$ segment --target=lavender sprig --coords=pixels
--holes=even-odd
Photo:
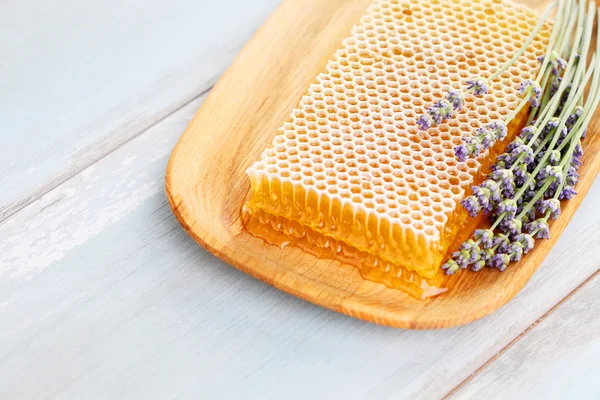
[[[591,3],[585,13],[585,1],[580,0],[577,7],[565,6],[566,2],[561,0],[549,48],[545,56],[540,59],[542,67],[537,80],[523,82],[520,88],[523,98],[520,105],[526,101],[532,104],[532,112],[526,127],[520,132],[520,136],[508,145],[505,153],[498,157],[489,179],[480,185],[472,188],[472,194],[461,202],[472,217],[484,211],[493,221],[489,229],[478,229],[455,256],[461,258],[459,263],[453,258],[446,263],[446,273],[450,274],[469,267],[476,272],[486,266],[504,271],[512,262],[517,262],[535,247],[535,239],[547,239],[551,236],[548,220],[558,218],[561,212],[561,200],[569,199],[576,195],[575,186],[579,178],[577,171],[582,162],[583,150],[581,142],[596,108],[600,103],[600,61],[596,54],[600,54],[600,41],[597,41],[596,50],[588,67],[585,63],[593,31],[596,8]],[[472,138],[466,138],[462,145],[478,144],[482,150],[490,146],[490,130],[487,126]],[[455,150],[464,152],[464,157],[476,154],[472,149],[459,147]],[[589,93],[584,91],[593,75]],[[563,57],[567,49],[571,56]],[[452,268],[454,263],[460,264],[459,268]]]

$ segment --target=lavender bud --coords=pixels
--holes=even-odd
[[[477,272],[481,270],[485,265],[485,261],[482,259],[481,259],[477,261],[471,266],[471,270],[475,272]]]
[[[511,153],[516,149],[517,149],[524,144],[523,140],[521,137],[517,137],[514,139],[508,144],[505,150],[505,154],[507,153]]]
[[[563,177],[562,171],[560,167],[547,165],[541,172],[540,170],[540,179],[538,179],[544,183],[545,183],[550,179],[560,184],[562,183]]]
[[[527,172],[527,166],[524,164],[519,164],[515,169],[514,171],[515,183],[520,186],[521,186],[525,183],[527,179],[529,174]]]
[[[515,236],[521,233],[522,225],[522,224],[521,220],[514,218],[509,220],[508,220],[505,225],[507,233],[513,236]]]
[[[538,83],[531,80],[526,80],[520,83],[518,91],[520,95],[530,95],[529,103],[534,107],[539,107],[540,103],[540,98],[542,93],[542,89]]]
[[[554,150],[550,152],[550,153],[548,161],[550,165],[554,166],[558,165],[561,159],[561,155],[560,151],[556,150]]]
[[[538,239],[548,239],[550,236],[550,232],[549,227],[547,222],[543,217],[525,225],[526,232],[533,236],[534,236]]]
[[[552,117],[554,118],[550,118],[545,127],[546,130],[550,131],[554,130],[558,127],[560,123],[560,119],[556,117]]]
[[[505,218],[511,219],[514,218],[517,209],[517,205],[515,201],[511,199],[506,199],[499,203],[497,210],[498,214],[505,214]]]
[[[520,135],[519,135],[523,141],[527,142],[531,140],[535,134],[535,128],[532,126],[527,126],[521,130]]]
[[[431,116],[427,113],[422,115],[421,115],[417,121],[417,124],[420,130],[427,130],[432,127],[431,126],[433,121]]]
[[[487,125],[487,129],[494,135],[495,139],[500,141],[504,140],[506,136],[508,131],[506,125],[503,121],[496,121],[492,122]]]
[[[485,180],[480,186],[481,187],[489,190],[490,192],[490,199],[492,203],[496,203],[500,202],[502,198],[501,197],[500,187],[497,182],[494,181],[490,179]]]
[[[467,211],[468,211],[470,216],[472,217],[476,217],[481,210],[481,206],[479,202],[475,196],[469,196],[464,199],[460,202]]]
[[[528,234],[524,233],[519,235],[514,239],[522,245],[523,253],[526,254],[533,249],[535,242],[532,236]]]
[[[561,200],[569,200],[574,197],[577,193],[572,186],[565,185],[559,196],[560,201]]]
[[[490,248],[491,249],[484,249],[482,253],[482,259],[485,263],[487,265],[490,267],[492,267],[492,260],[495,254],[496,254],[494,250]]]
[[[480,241],[485,249],[492,247],[493,243],[494,236],[494,232],[492,230],[488,229],[477,229],[474,233],[474,237],[475,239]]]
[[[520,242],[516,241],[518,242],[512,242],[509,246],[508,250],[508,254],[512,262],[516,262],[520,261],[521,258],[523,253],[523,246]]]
[[[506,185],[510,185],[513,181],[514,177],[512,171],[508,169],[500,169],[493,172],[492,177],[496,182],[506,186]]]
[[[577,143],[574,149],[573,156],[579,159],[584,155],[583,149],[580,143]]]
[[[506,251],[510,242],[509,238],[504,234],[502,233],[498,233],[494,235],[493,243],[493,247],[497,247],[498,251],[502,252]]]
[[[455,111],[459,111],[462,109],[464,101],[464,97],[462,93],[452,89],[447,93],[446,99],[451,103],[454,110]]]
[[[453,259],[449,259],[446,263],[442,265],[442,269],[445,270],[447,275],[452,275],[457,272],[460,268],[460,266]]]
[[[474,95],[476,96],[480,96],[484,95],[488,93],[487,81],[483,78],[479,77],[469,80],[467,80],[467,90],[470,91],[472,90]]]
[[[491,262],[491,266],[497,268],[501,271],[503,271],[506,269],[510,262],[510,258],[507,254],[499,253],[494,255]]]
[[[444,110],[439,108],[435,105],[427,109],[427,113],[430,117],[432,122],[432,126],[441,124],[444,118]]]
[[[566,180],[567,185],[575,186],[579,179],[579,175],[575,167],[570,166],[568,169],[567,173]]]
[[[573,168],[578,169],[582,164],[581,160],[578,158],[574,156],[571,159],[570,166],[575,167]]]
[[[557,199],[547,199],[549,200],[544,200],[541,202],[540,209],[540,213],[545,213],[546,211],[550,211],[550,214],[551,218],[555,219],[559,216],[561,212],[561,208],[560,201]]]
[[[474,186],[472,188],[473,194],[477,199],[485,213],[489,213],[492,208],[491,193],[488,189],[480,187]]]
[[[583,112],[583,107],[581,106],[577,106],[570,115],[567,120],[567,126],[570,128],[575,124],[582,114]]]
[[[469,151],[466,144],[462,144],[455,147],[455,154],[457,158],[460,162],[462,162],[466,161]]]
[[[495,136],[484,127],[481,127],[476,130],[476,134],[475,139],[478,143],[480,143],[484,151],[485,150],[489,148],[493,145],[493,144],[495,140]],[[469,143],[474,143],[472,139]]]

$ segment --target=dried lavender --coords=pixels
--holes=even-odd
[[[589,51],[596,12],[600,19],[600,12],[593,3],[589,3],[586,10],[586,1],[561,0],[549,48],[544,57],[540,59],[542,66],[537,80],[521,83],[520,92],[531,103],[532,109],[528,125],[497,160],[488,179],[478,186],[472,187],[472,194],[461,202],[472,217],[483,211],[491,221],[490,229],[478,229],[470,239],[442,267],[448,275],[469,267],[476,272],[486,266],[504,270],[513,262],[517,262],[535,246],[535,239],[547,239],[551,236],[548,220],[558,218],[561,212],[561,200],[567,200],[576,195],[575,187],[579,178],[577,170],[582,163],[583,151],[581,141],[584,137],[589,123],[600,101],[600,41],[597,41],[596,50],[589,65],[585,63]],[[460,146],[476,143],[482,148],[489,145],[489,137],[480,132]],[[456,152],[459,159],[475,153],[469,147],[463,147]],[[587,96],[584,89],[592,80]],[[565,15],[561,17],[561,9]]]

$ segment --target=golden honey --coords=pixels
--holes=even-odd
[[[440,265],[459,237],[459,232],[474,224],[459,204],[469,187],[477,181],[503,145],[464,163],[458,162],[454,154],[454,147],[481,126],[507,116],[519,103],[518,86],[524,79],[533,79],[539,68],[537,57],[543,53],[550,32],[547,26],[517,62],[489,86],[489,93],[482,97],[466,96],[464,109],[448,121],[427,131],[420,131],[415,123],[419,116],[452,88],[462,90],[467,78],[488,77],[515,54],[537,23],[535,12],[509,2],[473,0],[437,0],[416,2],[379,0],[373,3],[296,107],[259,160],[247,170],[253,192],[244,207],[245,219],[250,232],[272,243],[289,243],[306,249],[322,249],[321,256],[338,259],[356,266],[366,278],[403,290],[416,297],[437,294],[443,281]],[[525,117],[523,113],[509,126],[509,137],[513,136]]]

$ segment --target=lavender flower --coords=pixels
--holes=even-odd
[[[566,180],[566,184],[571,186],[575,186],[578,181],[580,176],[579,175],[575,167],[571,166],[570,166],[567,171]]]
[[[527,165],[523,163],[522,163],[515,167],[515,168],[513,173],[515,178],[515,183],[520,186],[521,186],[525,183],[528,178],[530,174],[527,171]]]
[[[464,162],[467,157],[476,156],[480,154],[482,149],[482,145],[480,141],[476,138],[464,138],[464,144],[460,145],[455,148],[455,154],[460,162]]]
[[[442,265],[442,269],[445,270],[447,275],[452,275],[457,272],[460,268],[460,267],[457,262],[450,258],[447,262]]]
[[[473,91],[474,96],[480,96],[484,95],[488,93],[488,88],[486,79],[479,77],[469,80],[467,80],[467,90],[469,91]]]
[[[492,260],[495,254],[496,254],[494,250],[490,248],[489,249],[485,249],[482,251],[481,260],[485,262],[485,264],[491,267],[492,267]]]
[[[493,121],[487,125],[487,129],[494,134],[495,138],[500,141],[504,140],[508,132],[506,124],[502,121]]]
[[[502,199],[499,184],[495,181],[490,179],[486,179],[480,186],[482,188],[486,189],[490,191],[490,199],[493,203],[497,203],[501,201]]]
[[[417,126],[422,130],[427,130],[433,126],[437,125],[443,122],[443,121],[452,117],[456,111],[460,111],[463,107],[464,97],[462,93],[452,89],[448,93],[445,99],[439,101],[431,107],[427,108],[426,113],[420,116],[417,121]]]
[[[452,106],[454,111],[459,111],[462,109],[464,101],[464,96],[462,93],[452,89],[447,93],[446,98],[450,103]]]
[[[479,213],[481,211],[482,207],[476,197],[471,195],[462,200],[461,203],[466,210],[468,211],[470,216],[472,217],[476,217]]]
[[[535,134],[536,130],[533,126],[528,126],[523,128],[520,132],[520,137],[523,141],[527,142],[531,140]]]
[[[517,209],[517,205],[515,201],[511,199],[505,199],[498,204],[497,210],[498,214],[504,214],[505,218],[512,219],[516,214]]]
[[[567,65],[566,61],[560,57],[557,51],[553,50],[550,56],[550,58],[549,63],[552,68],[552,74],[556,76],[558,76],[560,72],[560,71],[565,69]],[[540,63],[543,63],[545,56],[543,55],[537,58]]]
[[[513,242],[509,245],[507,254],[508,254],[512,262],[519,262],[523,254],[523,244],[517,241],[516,241],[514,242]]]
[[[561,155],[560,151],[556,150],[552,150],[554,151],[551,151],[549,156],[548,161],[550,165],[555,166],[559,164],[561,159]]]
[[[506,223],[505,224],[506,233],[511,234],[509,235],[515,236],[521,233],[522,225],[522,224],[521,220],[514,218],[507,220],[505,219]]]
[[[538,184],[542,185],[549,181],[554,181],[561,185],[563,178],[562,169],[558,166],[547,165],[544,169],[542,169],[538,175]]]
[[[513,148],[511,152],[511,156],[516,159],[519,157],[524,156],[522,160],[525,165],[528,165],[534,162],[534,154],[533,149],[529,146],[520,142],[518,145]]]
[[[517,235],[514,240],[522,244],[523,248],[523,253],[526,254],[531,250],[534,248],[534,244],[535,244],[534,238],[530,235],[525,233],[521,233],[523,234]]]
[[[581,106],[577,106],[568,118],[566,124],[569,129],[575,124],[582,114],[583,112],[583,107]]]
[[[481,207],[485,213],[489,213],[492,209],[493,203],[491,199],[491,191],[488,189],[476,186],[472,187],[473,194],[477,199]]]
[[[488,229],[477,229],[474,233],[474,238],[482,243],[484,249],[488,249],[492,247],[493,245],[494,233],[492,230]]]
[[[542,201],[539,208],[539,212],[543,214],[547,212],[548,211],[550,211],[550,217],[553,219],[557,219],[561,212],[561,208],[560,201],[557,199],[548,199]]]
[[[491,266],[500,269],[498,270],[503,271],[506,269],[510,262],[510,256],[506,254],[502,253],[496,253],[492,258],[491,262]]]
[[[506,196],[510,196],[513,194],[515,186],[514,175],[512,171],[508,169],[497,169],[492,173],[492,177],[497,183],[501,185],[503,191]]]
[[[550,232],[549,227],[547,222],[543,217],[525,225],[526,232],[538,239],[548,239],[550,236]]]
[[[534,107],[539,107],[540,103],[540,99],[542,92],[541,86],[538,83],[531,80],[524,80],[520,85],[518,91],[522,95],[526,95],[530,96],[529,100],[530,104]]]
[[[417,124],[420,130],[428,130],[432,125],[433,121],[431,116],[427,113],[421,115],[417,121]]]
[[[574,149],[573,156],[579,159],[584,155],[583,149],[580,143],[577,143]]]
[[[498,248],[496,249],[501,252],[505,252],[507,249],[510,242],[509,238],[504,234],[502,233],[497,233],[494,237],[493,242],[493,246]]]
[[[569,200],[577,194],[577,192],[575,191],[573,186],[565,185],[563,189],[559,195],[559,199],[562,200]]]
[[[465,162],[469,154],[469,150],[467,146],[468,145],[462,144],[460,145],[455,147],[455,154],[457,158],[460,162]]]
[[[485,265],[485,261],[482,259],[481,259],[477,261],[471,266],[471,270],[475,272],[477,272],[481,270]]]
[[[464,269],[469,265],[479,260],[481,251],[477,243],[470,239],[462,243],[460,250],[453,253],[452,257],[460,267]]]

